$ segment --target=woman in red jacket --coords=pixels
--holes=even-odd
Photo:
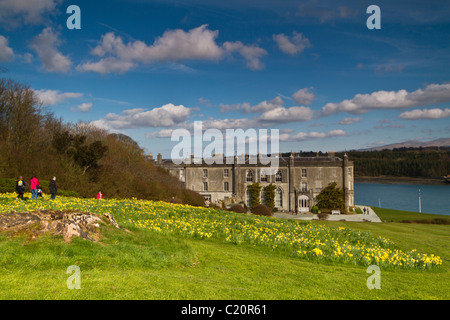
[[[33,176],[30,181],[30,186],[31,194],[31,199],[37,199],[37,188],[39,185],[39,180],[35,177],[37,176]]]

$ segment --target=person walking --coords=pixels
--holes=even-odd
[[[51,195],[51,199],[54,200],[56,197],[57,191],[56,178],[54,175],[53,177],[49,184],[49,190]]]
[[[30,180],[30,186],[31,194],[31,199],[37,199],[37,188],[39,185],[39,181],[36,176],[33,176]]]
[[[26,182],[24,181],[22,176],[20,176],[18,180],[16,182],[16,187],[15,189],[17,193],[17,200],[19,199],[23,200],[23,196],[25,192],[26,184]]]

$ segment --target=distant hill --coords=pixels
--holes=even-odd
[[[450,138],[442,138],[430,141],[425,141],[409,140],[404,142],[385,145],[371,148],[364,149],[360,149],[357,151],[375,151],[386,150],[384,149],[390,150],[402,148],[408,148],[431,147],[449,147],[450,145]]]

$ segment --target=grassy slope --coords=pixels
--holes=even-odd
[[[158,235],[150,232],[136,231],[136,236],[132,237],[118,230],[106,231],[105,245],[93,244],[79,239],[68,245],[53,237],[46,237],[30,243],[21,238],[9,239],[3,236],[0,240],[1,259],[0,299],[227,299],[423,299],[449,299],[450,225],[437,225],[390,223],[383,224],[316,221],[333,226],[346,226],[357,229],[370,231],[375,235],[381,235],[394,241],[402,248],[419,250],[440,255],[444,261],[441,269],[430,271],[381,270],[381,290],[369,290],[365,284],[369,275],[364,267],[340,264],[321,264],[307,261],[264,248],[221,243],[217,241],[188,239]],[[66,268],[73,263],[81,267],[81,290],[68,290]]]

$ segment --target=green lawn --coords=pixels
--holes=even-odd
[[[125,224],[135,235],[108,227],[101,227],[104,237],[99,244],[76,238],[72,243],[66,243],[56,236],[46,236],[30,242],[24,237],[0,236],[0,299],[124,299],[193,300],[204,299],[237,300],[245,299],[257,300],[348,299],[449,299],[450,276],[449,272],[450,246],[450,225],[415,224],[407,223],[370,223],[315,221],[311,223],[334,227],[344,227],[367,232],[392,240],[400,248],[406,250],[416,249],[421,252],[439,255],[443,261],[441,266],[428,270],[381,268],[381,289],[368,289],[366,283],[368,278],[367,267],[336,262],[323,262],[303,259],[284,251],[263,246],[225,242],[219,239],[200,239],[180,235],[160,233]],[[65,272],[70,265],[78,265],[81,271],[81,289],[68,289],[66,282],[70,275]]]

